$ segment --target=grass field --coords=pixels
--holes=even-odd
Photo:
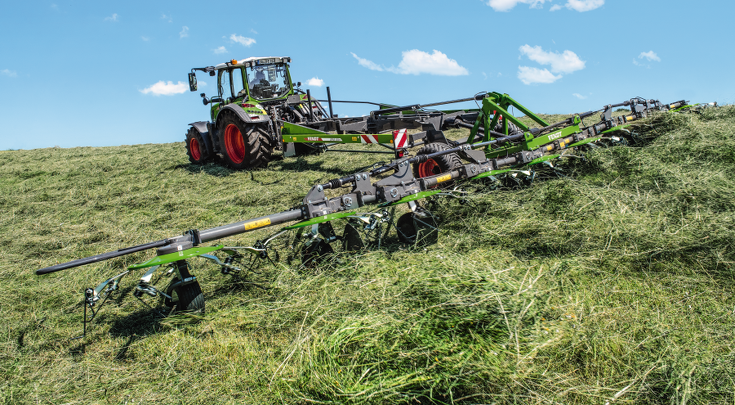
[[[191,259],[208,303],[205,315],[177,314],[163,319],[132,296],[135,277],[127,278],[81,340],[82,292],[128,265],[151,258],[153,250],[41,277],[33,275],[37,268],[180,234],[191,228],[204,229],[289,209],[301,200],[311,185],[351,173],[374,162],[377,155],[331,154],[276,160],[265,171],[237,172],[212,164],[199,167],[187,163],[183,143],[0,152],[0,336],[0,398],[6,404],[122,404],[145,403],[185,404],[428,403],[495,404],[674,404],[735,403],[735,245],[735,107],[725,106],[695,114],[660,114],[636,129],[644,141],[636,147],[597,148],[561,166],[568,177],[547,176],[527,187],[492,189],[486,185],[460,184],[470,193],[465,201],[442,199],[433,211],[441,218],[438,244],[412,248],[389,238],[380,250],[339,255],[311,270],[284,259],[247,277],[272,288],[265,290],[219,273],[219,268],[201,259]],[[248,245],[271,230],[226,239],[227,245]]]

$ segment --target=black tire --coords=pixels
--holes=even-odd
[[[186,135],[186,151],[190,162],[194,164],[202,164],[207,162],[211,158],[211,153],[208,149],[201,134],[194,127],[190,127]]]
[[[166,306],[171,307],[175,305],[178,311],[199,312],[204,314],[205,308],[205,300],[200,286],[197,280],[192,283],[174,288],[169,294],[174,298],[172,299],[165,298],[164,302]],[[174,277],[169,285],[169,287],[179,282],[179,277]],[[171,288],[167,288],[167,290],[171,290]]]
[[[273,147],[270,141],[267,124],[247,124],[242,122],[235,114],[228,111],[223,111],[224,116],[220,119],[218,134],[220,150],[223,155],[226,164],[230,167],[237,170],[251,168],[267,167],[268,162],[271,160]]]
[[[414,164],[413,169],[414,177],[419,178],[426,177],[454,170],[462,166],[462,162],[459,156],[455,153],[450,153],[431,159],[426,162]],[[429,143],[418,150],[417,155],[426,154],[430,154],[446,150],[451,148],[447,144],[439,142],[432,143]]]
[[[396,227],[399,240],[404,243],[413,245],[424,246],[435,244],[438,240],[438,226],[436,222],[436,218],[427,210],[422,212],[411,212],[403,215],[397,220]]]
[[[318,266],[322,263],[329,257],[334,254],[334,251],[330,244],[322,240],[320,240],[313,243],[302,251],[302,266],[309,268],[313,268]]]
[[[348,252],[356,252],[365,249],[365,242],[362,237],[357,227],[349,223],[345,225],[343,236],[343,251]]]
[[[518,126],[511,122],[508,122],[508,135],[512,135],[514,134],[523,132]],[[493,130],[497,132],[503,133],[503,123],[502,121],[498,121],[498,122]]]

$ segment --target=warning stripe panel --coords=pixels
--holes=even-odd
[[[405,129],[402,129],[394,131],[393,136],[394,134],[394,144],[397,149],[403,148],[406,147],[407,141],[407,130]]]
[[[362,143],[370,144],[375,143],[379,143],[377,139],[372,135],[361,135]]]

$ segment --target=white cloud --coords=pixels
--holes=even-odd
[[[433,50],[432,54],[415,49],[402,52],[403,57],[397,68],[387,69],[390,71],[401,74],[409,74],[418,75],[424,73],[433,75],[452,76],[469,75],[467,69],[459,65],[456,60],[448,58],[447,55],[437,50]]]
[[[585,65],[585,61],[582,61],[574,52],[567,50],[562,53],[548,52],[544,51],[540,46],[532,47],[526,44],[520,47],[521,53],[526,55],[530,59],[542,65],[551,65],[551,72],[568,74],[578,70],[584,69]]]
[[[163,14],[161,18],[168,21],[169,23],[172,22],[172,17],[169,15]]]
[[[487,80],[487,76],[488,77],[486,73],[485,72],[481,72],[484,78],[484,80]]]
[[[543,65],[550,65],[550,70],[523,66],[519,66],[518,77],[524,84],[539,83],[552,83],[561,78],[564,74],[568,74],[585,68],[585,61],[583,61],[572,51],[566,50],[562,53],[550,52],[546,52],[539,46],[532,47],[526,44],[519,48],[522,55],[526,55],[529,59]]]
[[[554,5],[550,8],[550,11],[555,11],[559,10],[563,8],[561,5],[556,4]]]
[[[548,69],[540,69],[533,67],[519,66],[518,77],[524,84],[528,85],[536,83],[542,83],[547,84],[552,83],[561,78],[563,75],[555,75],[551,73]]]
[[[141,39],[146,42],[150,41],[150,38],[145,36],[141,36]]]
[[[180,35],[180,39],[187,37],[188,37],[188,33],[189,29],[187,26],[183,26],[182,29],[182,31],[178,34]]]
[[[432,54],[415,49],[402,52],[402,59],[397,67],[385,67],[377,64],[367,59],[361,58],[354,53],[351,53],[361,66],[377,71],[387,71],[398,74],[411,74],[415,75],[424,74],[451,76],[468,75],[467,69],[459,65],[456,60],[451,59],[445,54],[435,49]]]
[[[146,94],[150,93],[157,96],[164,95],[168,95],[181,94],[186,92],[188,88],[188,85],[180,81],[176,84],[170,81],[166,82],[160,81],[140,91],[141,93]]]
[[[216,54],[221,54],[226,53],[229,51],[223,46],[221,46],[217,48],[212,51]]]
[[[367,59],[361,58],[354,53],[351,53],[353,57],[357,60],[359,65],[367,68],[371,70],[379,71],[383,71],[384,70],[382,67],[375,63]]]
[[[203,81],[199,81],[196,83],[200,86],[207,86],[207,83]]]
[[[229,38],[232,42],[238,43],[246,47],[250,47],[252,45],[256,43],[256,40],[252,38],[245,37],[234,34],[232,34]]]
[[[252,29],[250,29],[250,32],[257,35],[258,33],[256,30]]]
[[[568,9],[573,10],[580,12],[584,12],[593,10],[598,8],[604,5],[605,0],[568,0],[565,5]]]
[[[51,4],[50,8],[58,12],[59,10],[59,9],[58,5],[54,3],[55,4]]]
[[[573,96],[581,100],[583,100],[587,98],[587,96],[584,96],[578,93],[573,93]]]
[[[107,17],[103,20],[106,21],[108,21],[117,22],[118,18],[118,15],[115,13],[111,15],[113,16]]]
[[[0,71],[1,74],[10,77],[17,77],[17,72],[9,70],[10,69],[4,69]]]
[[[653,51],[648,51],[650,52],[643,52],[637,57],[640,59],[646,59],[649,61],[653,61],[660,62],[661,60],[659,56]]]
[[[320,87],[324,85],[324,81],[323,80],[318,78],[319,77],[313,77],[307,81],[307,85],[312,86]]]
[[[542,8],[543,4],[548,0],[489,0],[486,4],[495,10],[503,12],[508,11],[515,7],[518,3],[526,4],[530,4],[530,8]]]

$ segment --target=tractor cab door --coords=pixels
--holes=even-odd
[[[245,85],[242,68],[237,68],[223,69],[219,70],[217,79],[218,91],[220,102],[211,106],[211,115],[213,122],[216,118],[216,115],[223,106],[237,101],[241,101],[245,98],[247,98],[247,89]]]
[[[218,88],[219,94],[225,105],[233,102],[237,99],[241,100],[242,98],[247,96],[247,90],[245,87],[242,69],[238,67],[239,68],[224,69],[220,70],[218,77]]]

